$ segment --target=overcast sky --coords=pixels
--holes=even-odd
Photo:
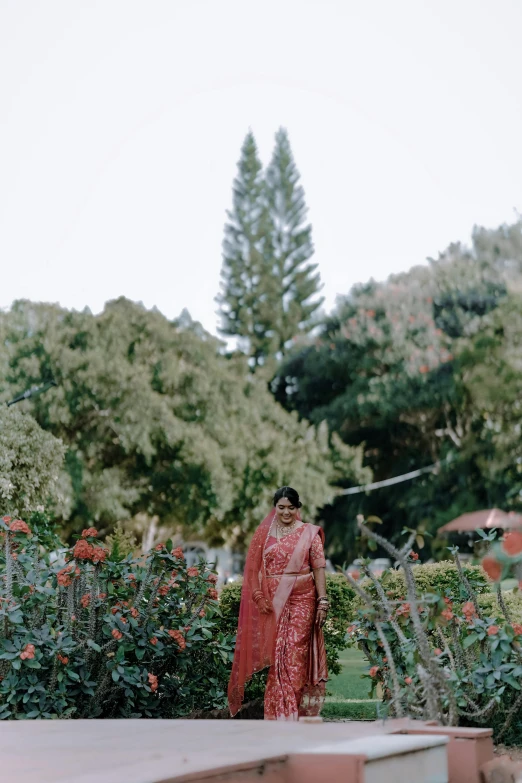
[[[383,279],[440,252],[454,239],[468,240],[473,224],[492,226],[514,219],[514,209],[522,210],[521,2],[517,0],[371,0],[259,0],[44,0],[0,0],[0,308],[19,298],[58,302],[67,307],[100,311],[107,300],[123,295],[175,317],[184,307],[211,332],[216,330],[214,297],[219,287],[222,233],[241,145],[250,126],[255,134],[263,163],[269,160],[277,127],[287,127],[306,195],[327,307],[359,280]]]

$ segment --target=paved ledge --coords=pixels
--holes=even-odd
[[[263,783],[292,783],[293,771],[299,766],[301,781],[305,771],[321,759],[337,757],[381,760],[385,766],[390,755],[400,755],[399,746],[410,750],[435,748],[448,742],[444,730],[437,726],[431,734],[431,728],[421,723],[404,720],[381,722],[305,723],[283,723],[268,721],[218,721],[106,720],[72,721],[23,721],[3,722],[0,726],[0,780],[4,783],[179,783],[186,781],[213,781],[243,783],[263,777]],[[338,780],[332,766],[332,776],[320,775],[313,783]],[[416,728],[420,736],[385,736],[408,733]],[[446,783],[438,773],[432,782]],[[346,765],[340,779],[348,781]],[[406,783],[407,775],[396,779]]]

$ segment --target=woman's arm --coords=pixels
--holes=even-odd
[[[316,625],[320,628],[325,624],[328,608],[328,603],[323,600],[327,598],[326,585],[325,567],[313,568],[314,577],[316,586],[317,596]]]

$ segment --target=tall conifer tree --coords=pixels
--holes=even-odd
[[[244,141],[238,166],[238,172],[233,185],[233,208],[227,212],[228,220],[226,224],[223,245],[223,262],[221,276],[221,292],[217,298],[221,320],[221,333],[226,336],[239,337],[243,348],[252,358],[255,366],[263,363],[263,359],[272,352],[273,337],[267,323],[267,317],[270,310],[268,291],[263,289],[265,258],[267,254],[266,245],[271,235],[268,216],[264,178],[254,136],[250,130]]]
[[[321,285],[316,263],[308,263],[314,252],[311,234],[311,225],[306,222],[307,212],[303,189],[300,183],[300,176],[295,164],[286,130],[281,127],[276,135],[275,146],[271,162],[266,173],[266,181],[271,231],[271,238],[267,248],[271,256],[266,258],[265,272],[271,279],[266,281],[266,286],[270,291],[273,330],[277,336],[277,351],[280,356],[284,355],[292,338],[300,333],[309,331],[313,325],[313,316],[324,300],[317,297]]]
[[[220,306],[222,335],[240,337],[241,348],[250,355],[254,367],[266,364],[268,360],[283,357],[293,337],[310,330],[313,325],[313,316],[323,300],[316,296],[321,286],[316,264],[308,263],[314,252],[311,237],[311,225],[306,223],[307,210],[298,172],[295,165],[286,131],[281,128],[276,135],[276,143],[271,162],[264,178],[253,133],[249,132],[243,145],[233,188],[233,208],[228,214],[223,245],[222,290],[217,299]]]

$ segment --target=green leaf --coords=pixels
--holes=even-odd
[[[173,548],[173,544],[172,539],[168,539],[165,545],[166,548],[169,553],[171,553]]]
[[[87,639],[87,646],[99,653],[101,652],[101,646],[96,643],[91,639]]]
[[[463,648],[466,649],[468,648],[477,641],[478,641],[478,635],[474,633],[472,633],[466,637],[463,642]]]
[[[117,670],[113,670],[111,674],[112,676],[113,681],[115,682],[119,681],[120,677],[120,675]]]

